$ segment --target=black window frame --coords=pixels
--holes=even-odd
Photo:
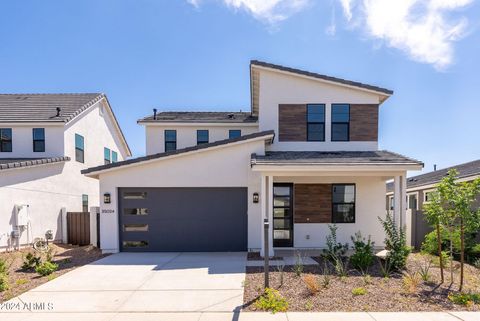
[[[326,104],[320,103],[311,103],[306,105],[306,121],[307,123],[306,128],[307,134],[306,132],[307,140],[307,141],[314,142],[325,142],[326,130],[325,126],[326,110]],[[323,122],[313,121],[309,121],[309,107],[313,107],[314,106],[322,106],[323,108]],[[323,126],[323,139],[319,140],[310,138],[310,125],[318,125],[320,124],[324,125]]]
[[[84,136],[83,136],[79,134],[75,133],[75,159],[76,161],[81,163],[85,163],[85,141]],[[77,146],[77,137],[80,137],[82,142],[82,147]],[[81,154],[81,158],[80,156]]]
[[[354,224],[356,221],[356,184],[354,183],[334,183],[336,184],[332,184],[331,190],[332,196],[331,194],[332,200],[332,205],[331,222],[334,224]],[[334,199],[334,188],[337,186],[353,186],[354,190],[354,197],[353,203],[347,202],[335,202]],[[353,221],[347,222],[341,221],[337,221],[335,218],[335,205],[346,205],[346,204],[350,205],[353,204]]]
[[[230,129],[229,132],[229,139],[233,139],[236,138],[241,137],[242,133],[241,135],[241,130],[239,129]],[[232,137],[232,133],[239,133],[235,135],[233,136],[235,137]]]
[[[347,103],[333,103],[335,104],[331,104],[331,141],[334,142],[346,142],[350,141],[350,127],[351,105]],[[348,122],[345,122],[333,121],[334,111],[334,107],[337,106],[348,106]],[[334,125],[347,125],[347,138],[344,140],[338,139],[334,139],[333,136],[334,129]]]
[[[111,159],[112,159],[111,154],[111,150],[109,148],[105,147],[104,148],[104,165],[110,164],[112,162]],[[108,155],[108,159],[107,157]]]
[[[197,130],[197,145],[206,144],[210,143],[209,142],[209,130],[207,129],[201,129]],[[202,140],[198,139],[201,137],[199,137],[201,132],[206,132],[207,138],[207,140]]]
[[[88,194],[82,194],[82,212],[89,212],[88,203],[89,202],[88,199]]]
[[[165,130],[164,131],[164,151],[166,152],[171,151],[175,151],[177,148],[177,130],[167,129]],[[167,132],[169,132],[174,133],[175,139],[173,140],[167,139]],[[171,146],[173,143],[173,148],[166,146]]]
[[[13,132],[12,128],[0,128],[0,152],[12,152],[13,150]],[[4,139],[4,131],[7,132],[9,132],[9,139]],[[8,148],[5,146],[9,146]]]
[[[33,153],[34,152],[45,152],[45,128],[32,128]],[[41,133],[41,137],[44,137],[40,139],[37,136],[36,138],[36,133],[37,131]]]

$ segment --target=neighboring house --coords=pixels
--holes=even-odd
[[[411,243],[416,249],[420,249],[422,243],[426,234],[433,230],[426,221],[423,214],[423,205],[428,202],[431,194],[435,190],[436,186],[448,173],[452,168],[458,171],[457,182],[465,182],[472,181],[480,177],[480,160],[476,160],[469,162],[411,177],[407,179],[406,202],[407,200],[407,214],[409,218],[407,221],[407,229],[411,238]],[[386,210],[394,211],[394,187],[392,182],[387,183]],[[478,196],[474,208],[480,208],[480,195]]]
[[[330,223],[338,223],[338,242],[349,242],[351,235],[360,230],[365,236],[369,235],[381,247],[385,235],[377,217],[384,217],[385,180],[394,178],[400,194],[405,192],[406,170],[420,170],[423,163],[391,152],[378,150],[378,106],[391,96],[392,90],[257,61],[250,63],[251,109],[250,113],[234,112],[157,112],[139,121],[146,129],[147,155],[114,164],[94,167],[82,171],[86,176],[99,179],[101,196],[105,199],[101,205],[101,249],[106,252],[131,251],[263,251],[264,219],[269,218],[270,255],[276,249],[323,248]],[[396,220],[404,220],[397,211]],[[398,208],[404,207],[405,203],[399,202]]]
[[[52,230],[55,241],[62,239],[62,209],[75,212],[88,211],[90,206],[99,206],[99,185],[97,180],[82,175],[81,170],[94,166],[125,160],[131,153],[105,94],[0,94],[0,250],[30,243],[35,237],[45,237],[46,230]]]

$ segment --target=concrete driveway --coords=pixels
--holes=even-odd
[[[45,308],[37,312],[99,312],[103,313],[116,312],[226,312],[239,311],[243,301],[243,284],[245,277],[246,253],[119,253],[79,268],[25,293],[9,302],[34,303],[46,303]]]

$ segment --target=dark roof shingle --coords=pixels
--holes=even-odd
[[[81,93],[79,94],[0,94],[0,122],[67,122],[105,96],[100,93]],[[59,117],[56,116],[57,112],[56,107],[62,108]]]
[[[411,177],[407,178],[407,189],[410,188],[425,186],[438,183],[446,176],[449,170],[454,169],[458,171],[458,179],[466,178],[472,176],[480,175],[480,159],[469,162],[449,167],[442,169]],[[387,183],[387,192],[393,192],[393,183]]]
[[[347,164],[388,164],[415,164],[424,166],[422,162],[388,151],[270,151],[265,153],[265,155],[252,155],[252,164],[276,164],[280,165],[291,164]]]
[[[32,166],[44,165],[46,164],[70,161],[70,157],[66,156],[62,156],[63,157],[40,158],[0,158],[0,170],[3,170],[17,168],[22,168]]]
[[[202,123],[254,123],[258,121],[257,117],[253,117],[250,112],[209,112],[189,111],[185,112],[168,111],[158,112],[155,120],[153,114],[137,121],[138,123],[159,122],[169,122]]]
[[[275,135],[273,130],[269,130],[267,131],[263,131],[241,136],[236,138],[221,140],[210,143],[202,144],[185,148],[172,151],[154,154],[135,158],[90,168],[81,171],[82,174],[86,174],[90,173],[123,166],[133,164],[139,163],[156,159],[159,159],[170,156],[178,155],[190,152],[202,150],[210,148],[248,140],[261,137],[271,136]]]
[[[366,84],[354,81],[344,79],[325,75],[307,71],[293,68],[275,64],[265,62],[256,60],[252,60],[250,65],[254,65],[262,67],[270,68],[297,74],[319,79],[346,85],[374,91],[382,93],[388,95],[392,95],[393,91],[388,89],[376,86]]]

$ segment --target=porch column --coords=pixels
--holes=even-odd
[[[406,184],[406,173],[404,173],[404,174],[400,176],[400,185],[401,205],[401,214],[400,219],[401,225],[399,226],[409,229],[409,225],[406,218],[407,205]]]
[[[393,219],[397,226],[400,226],[401,222],[400,221],[401,202],[400,187],[400,176],[395,176],[394,179],[394,202]]]
[[[269,225],[269,256],[274,256],[273,243],[273,190],[273,176],[268,176],[267,184],[268,199],[267,206],[268,206],[267,210]]]
[[[263,258],[265,252],[264,249],[264,241],[265,237],[264,233],[263,224],[264,218],[268,217],[267,216],[267,197],[268,199],[266,188],[266,176],[262,174],[261,177],[260,198],[261,215],[260,220],[258,223],[260,228],[261,238],[261,247],[260,254]]]

